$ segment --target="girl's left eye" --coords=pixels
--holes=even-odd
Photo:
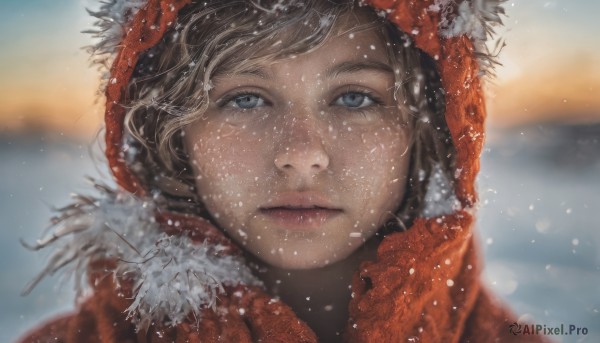
[[[362,108],[373,105],[375,102],[375,100],[367,94],[359,92],[349,92],[340,96],[334,101],[334,105],[347,107],[350,108]]]

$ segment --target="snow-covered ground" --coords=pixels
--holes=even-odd
[[[488,147],[482,156],[482,169],[479,179],[481,206],[478,219],[480,237],[485,250],[486,266],[485,277],[497,294],[509,302],[514,311],[529,321],[548,326],[572,325],[588,327],[588,336],[555,336],[558,342],[600,342],[600,125],[576,126],[536,125],[490,134]]]
[[[479,234],[485,254],[487,268],[484,277],[495,292],[508,302],[515,312],[531,322],[549,326],[573,324],[590,330],[586,336],[556,336],[557,342],[600,342],[600,126],[546,126],[525,127],[491,135],[483,159],[479,182],[481,201],[479,216]],[[26,298],[18,294],[44,262],[44,253],[31,253],[20,246],[19,238],[32,243],[47,224],[51,213],[50,207],[67,204],[70,192],[89,192],[84,175],[99,176],[98,172],[91,161],[88,147],[43,134],[0,138],[0,342],[11,342],[34,324],[51,315],[72,308],[73,289],[69,281],[56,288],[57,279],[45,280]]]
[[[72,192],[90,190],[83,175],[99,176],[91,160],[88,145],[75,143],[45,134],[31,134],[26,136],[0,137],[0,307],[0,342],[12,342],[28,328],[46,318],[51,314],[63,312],[73,306],[74,293],[72,283],[66,282],[58,286],[57,279],[45,280],[28,297],[21,297],[20,293],[24,286],[44,264],[47,254],[30,252],[21,246],[20,239],[30,243],[36,240],[47,226],[52,215],[51,207],[66,205]]]

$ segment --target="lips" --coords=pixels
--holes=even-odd
[[[259,209],[260,213],[264,215],[278,224],[286,228],[295,228],[304,229],[317,228],[337,216],[344,212],[341,208],[334,205],[325,197],[317,193],[306,193],[289,193],[280,195],[268,204]]]

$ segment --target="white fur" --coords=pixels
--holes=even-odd
[[[91,34],[95,41],[94,44],[88,47],[88,51],[91,55],[93,62],[101,66],[103,73],[103,80],[106,82],[110,76],[109,70],[116,53],[117,48],[121,43],[126,25],[139,9],[147,3],[147,0],[100,0],[100,8],[96,11],[88,10],[89,14],[98,19],[94,24],[94,29],[88,30],[83,32]]]
[[[446,176],[441,165],[436,163],[433,167],[430,175],[428,181],[427,191],[424,198],[425,204],[422,215],[426,218],[439,217],[439,216],[452,214],[461,209],[461,204],[454,192],[451,181]]]
[[[502,23],[500,15],[504,13],[501,4],[505,0],[464,0],[458,3],[454,0],[435,0],[434,4],[429,7],[429,11],[436,12],[441,12],[440,31],[443,37],[456,37],[464,34],[475,40],[486,40],[492,27]]]
[[[98,187],[105,190],[100,199],[78,196],[76,203],[61,210],[62,216],[56,220],[53,232],[48,238],[38,241],[33,250],[51,246],[54,250],[46,267],[31,284],[27,292],[44,277],[60,270],[75,275],[78,291],[82,290],[81,282],[90,263],[95,260],[114,259],[118,260],[117,268],[110,273],[118,280],[126,278],[134,281],[135,298],[127,310],[130,318],[138,324],[138,328],[145,328],[153,321],[163,321],[166,317],[168,324],[176,325],[192,314],[199,319],[201,310],[216,305],[217,295],[223,293],[223,286],[234,286],[240,284],[257,286],[262,285],[252,274],[241,257],[218,255],[225,247],[206,243],[196,244],[186,236],[170,236],[160,230],[159,225],[154,219],[155,207],[152,201],[139,199],[129,194],[111,191],[106,188]],[[169,224],[178,226],[178,221]]]
[[[491,51],[485,43],[494,39],[494,27],[502,25],[501,15],[505,14],[502,4],[506,0],[435,0],[434,4],[430,6],[428,10],[432,12],[439,12],[441,18],[439,26],[439,31],[442,36],[448,38],[466,35],[473,41],[483,73],[491,72],[495,64],[495,53]]]

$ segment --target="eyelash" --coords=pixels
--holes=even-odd
[[[372,105],[366,107],[360,108],[344,107],[347,109],[353,111],[358,111],[365,110],[371,107],[378,105],[384,105],[384,101],[372,92],[368,90],[360,89],[348,89],[335,97],[331,104],[337,107],[334,103],[341,97],[347,94],[352,93],[359,94],[367,97],[374,102]]]
[[[245,91],[241,90],[243,91],[238,91],[234,93],[230,94],[223,98],[218,100],[216,103],[219,108],[225,108],[229,103],[233,101],[237,98],[243,96],[255,96],[261,98],[265,103],[265,104],[269,105],[272,103],[267,100],[263,96],[256,92],[252,91]],[[236,108],[237,110],[241,110],[246,111],[251,110],[253,109],[248,109]]]
[[[329,105],[342,108],[346,110],[360,114],[364,114],[369,109],[375,106],[380,106],[384,105],[383,100],[372,92],[364,89],[347,89],[347,90],[337,95]],[[355,108],[339,105],[335,105],[335,102],[341,97],[349,93],[354,93],[363,95],[369,98],[374,103],[368,106],[360,108]],[[269,105],[273,104],[258,92],[241,90],[231,94],[217,101],[216,103],[219,108],[226,108],[228,104],[235,100],[237,98],[243,96],[255,96],[263,99],[265,105]],[[246,109],[233,107],[234,110],[241,111],[250,111],[256,108]]]

